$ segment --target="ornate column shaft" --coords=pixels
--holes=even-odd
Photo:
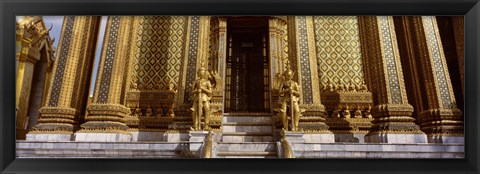
[[[372,110],[372,116],[374,117],[373,124],[365,138],[365,142],[386,143],[426,143],[426,136],[420,131],[419,126],[414,123],[415,118],[411,117],[414,108],[408,102],[397,43],[392,16],[379,16],[375,17],[359,17],[359,23],[361,27],[362,52],[364,53],[364,62],[371,68],[365,68],[369,72],[366,80],[369,86],[373,87],[372,91],[376,105]]]
[[[227,45],[227,22],[225,17],[218,17],[218,35],[219,39],[218,46],[219,47],[218,54],[219,63],[218,64],[218,73],[220,73],[220,77],[224,80],[226,65]],[[226,89],[224,88],[226,87],[222,86],[223,89]]]
[[[416,88],[421,90],[423,95],[422,100],[423,106],[418,109],[421,128],[427,135],[429,143],[464,143],[463,113],[457,108],[454,94],[443,49],[436,18],[431,16],[424,16],[422,17],[402,17],[403,20],[409,23],[411,35],[416,37],[412,38],[414,41],[414,54],[410,55],[415,57],[418,69],[417,76],[420,76],[423,81],[418,82]]]
[[[78,16],[80,17],[69,16],[65,17],[57,55],[53,69],[52,83],[48,90],[47,101],[44,107],[40,109],[41,118],[38,125],[34,126],[32,131],[27,136],[27,140],[70,140],[73,133],[78,127],[78,123],[81,118],[86,100],[91,73],[89,69],[93,64],[94,55],[98,32],[100,17]]]
[[[190,92],[191,88],[187,87],[195,81],[196,73],[197,69],[202,66],[202,59],[204,62],[205,69],[208,65],[206,61],[207,61],[209,41],[210,21],[210,16],[190,16],[189,19],[189,26],[188,47],[187,45],[188,53],[186,63],[184,64],[185,74],[186,74],[184,88],[184,92],[180,95],[184,97],[183,100],[183,105],[191,105]]]
[[[299,16],[295,18],[295,36],[295,42],[291,41],[290,44],[294,42],[296,47],[295,51],[295,57],[291,58],[296,66],[292,66],[292,69],[297,73],[299,83],[302,88],[302,103],[310,105],[313,104],[321,105],[320,102],[319,83],[317,67],[317,63],[315,49],[315,45],[313,27],[313,21],[312,17],[308,16]]]
[[[283,62],[284,59],[287,58],[284,54],[283,55],[284,51],[283,45],[285,45],[284,40],[284,36],[287,34],[283,27],[287,25],[286,17],[272,17],[270,18],[269,19],[269,35],[270,51],[269,49],[270,55],[271,74],[274,75],[278,74],[282,74],[285,68]],[[273,84],[274,80],[272,77],[270,83]]]
[[[320,92],[315,45],[315,41],[313,25],[313,18],[310,16],[298,16],[294,17],[288,17],[289,37],[289,58],[291,62],[291,69],[296,72],[297,81],[301,87],[300,94],[301,92],[300,106],[306,110],[300,119],[299,127],[306,131],[324,134],[323,135],[322,142],[334,142],[334,137],[332,133],[328,131],[328,127],[325,123],[325,109],[320,100]]]
[[[133,24],[133,17],[128,17],[110,16],[108,19],[102,50],[93,99],[93,103],[87,107],[88,114],[85,120],[86,122],[81,125],[81,129],[75,133],[75,141],[131,141],[131,135],[128,131],[128,127],[125,123],[124,117],[131,112],[121,102],[121,97],[124,79],[126,61],[128,61],[130,55],[127,51],[131,44],[131,37],[128,37]]]

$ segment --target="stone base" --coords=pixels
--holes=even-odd
[[[190,145],[189,148],[191,153],[198,157],[200,157],[202,153],[202,148],[206,138],[208,134],[208,131],[190,131],[189,134],[189,141]]]
[[[189,134],[189,142],[201,142],[203,143],[205,139],[208,134],[208,131],[190,131]]]
[[[372,134],[368,135],[368,133],[365,137],[365,142],[368,143],[382,143],[403,144],[410,144],[427,143],[427,138],[426,134],[384,134],[378,133],[380,134]]]
[[[170,142],[174,142],[189,141],[190,137],[189,133],[180,133],[176,132],[174,133],[166,132],[164,136],[165,136],[165,141]]]
[[[132,140],[132,135],[128,134],[114,133],[75,133],[75,141],[90,142],[131,142]]]
[[[305,143],[335,143],[335,139],[334,134],[325,133],[309,134],[307,133],[302,136],[305,140]]]
[[[26,135],[26,140],[29,141],[39,141],[54,142],[71,141],[72,141],[73,137],[72,134],[40,134],[34,133],[36,134],[30,133]]]
[[[427,136],[428,142],[429,143],[435,143],[452,144],[464,144],[465,140],[466,139],[462,136]]]
[[[305,143],[306,141],[305,137],[304,139],[303,137],[305,133],[301,132],[294,132],[286,131],[285,134],[286,140],[290,143]]]
[[[165,133],[166,132],[140,132],[136,131],[134,132],[130,132],[132,135],[132,142],[143,141],[166,141],[167,137]]]
[[[365,143],[365,134],[359,133],[355,133],[347,134],[349,133],[346,133],[342,134],[334,134],[335,138],[335,142],[342,142],[359,143]]]

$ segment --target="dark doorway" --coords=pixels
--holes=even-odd
[[[232,17],[227,20],[228,53],[227,60],[225,107],[225,112],[269,112],[270,108],[269,99],[269,85],[268,56],[268,18],[264,17]]]

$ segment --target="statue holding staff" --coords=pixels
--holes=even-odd
[[[279,94],[281,99],[281,108],[275,110],[280,113],[283,124],[284,129],[288,131],[288,127],[287,106],[288,106],[290,112],[289,115],[292,121],[292,126],[291,131],[298,131],[298,125],[302,110],[301,110],[299,106],[300,92],[299,93],[300,87],[297,82],[293,81],[293,70],[288,69],[283,73],[284,79],[282,83],[279,90]]]
[[[210,101],[212,94],[212,86],[210,81],[208,78],[209,74],[204,67],[200,67],[197,72],[198,79],[194,83],[192,87],[193,102],[193,106],[191,109],[193,112],[192,116],[193,120],[194,128],[193,126],[192,130],[207,130],[211,128],[209,126],[210,108]],[[204,125],[202,129],[201,122],[202,117],[204,117]]]

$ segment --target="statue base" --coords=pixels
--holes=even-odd
[[[131,142],[132,140],[132,136],[131,134],[117,133],[100,133],[102,132],[96,133],[85,133],[82,132],[78,133],[74,133],[75,141],[88,142]]]
[[[298,132],[284,131],[286,140],[290,143],[305,143],[306,141],[304,137],[303,139],[303,137],[305,133],[301,132]]]
[[[168,130],[165,134],[166,141],[169,142],[176,142],[185,141],[189,141],[191,136],[190,135],[189,133],[175,132],[168,132]]]
[[[201,131],[190,131],[189,134],[189,141],[190,145],[189,148],[190,152],[194,154],[196,157],[200,157],[205,140],[208,134],[208,131],[203,131],[199,130]]]

